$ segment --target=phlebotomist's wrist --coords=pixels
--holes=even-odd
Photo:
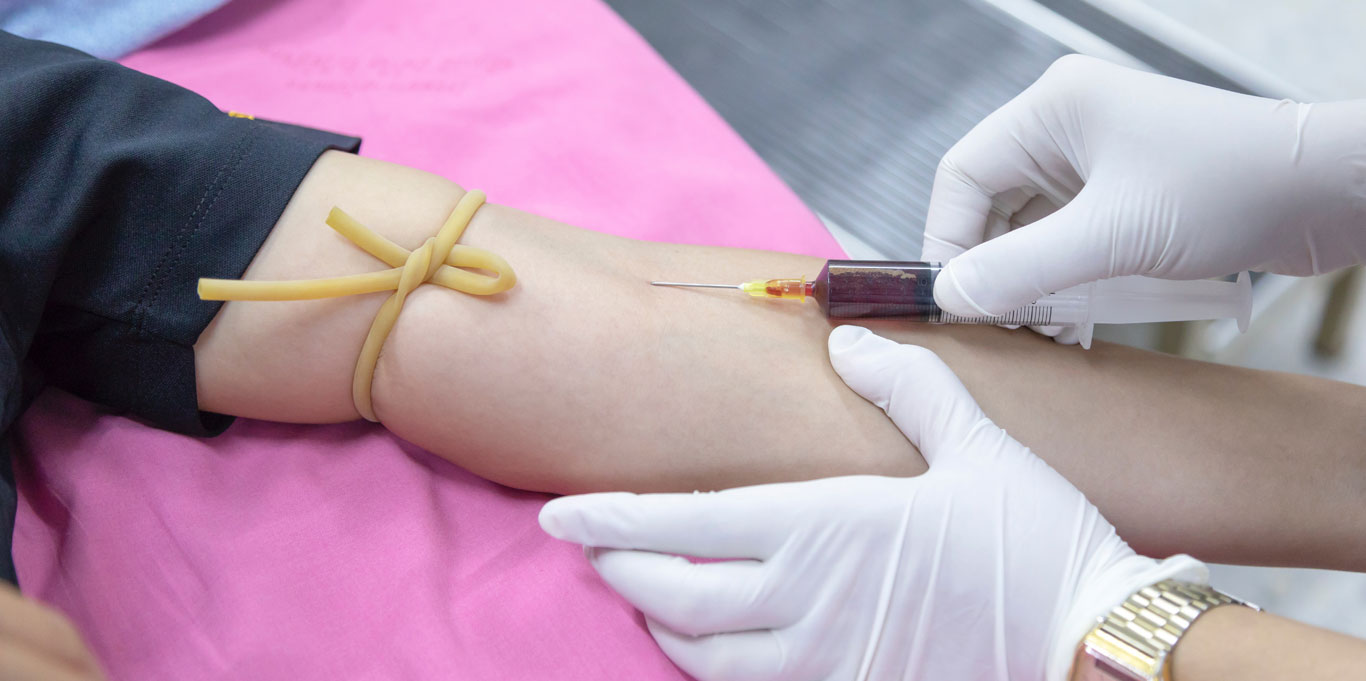
[[[1207,613],[1224,606],[1244,606],[1249,605],[1202,583],[1165,579],[1138,590],[1097,618],[1096,623],[1077,646],[1068,681],[1171,681],[1176,678],[1174,669],[1175,653],[1185,636]]]

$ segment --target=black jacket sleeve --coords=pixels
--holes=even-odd
[[[0,541],[8,550],[13,519],[14,493],[7,434],[26,402],[48,383],[168,429],[200,435],[221,432],[230,419],[197,410],[192,346],[220,305],[197,300],[196,281],[201,276],[236,278],[244,271],[312,163],[328,147],[355,151],[357,139],[292,126],[229,116],[204,99],[178,86],[55,44],[23,39],[0,31],[0,479]],[[7,549],[0,556],[0,577],[13,578]]]

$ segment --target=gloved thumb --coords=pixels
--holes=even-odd
[[[955,455],[972,430],[987,418],[955,374],[931,351],[923,347],[900,344],[876,335],[864,328],[845,325],[832,330],[828,344],[832,366],[850,388],[885,411],[895,424],[919,450],[932,467],[938,460]]]
[[[936,279],[934,293],[936,304],[949,313],[964,316],[992,316],[1001,315],[1033,302],[1045,295],[1105,277],[1135,273],[1113,271],[1110,237],[1106,231],[1090,224],[1087,194],[1085,190],[1062,208],[1040,220],[979,244],[948,261]]]

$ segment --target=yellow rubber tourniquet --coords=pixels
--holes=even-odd
[[[334,206],[325,223],[367,252],[389,265],[392,269],[370,273],[322,279],[291,281],[245,281],[201,278],[198,285],[198,296],[204,300],[243,300],[266,301],[318,299],[392,290],[393,294],[384,302],[373,321],[358,357],[353,377],[353,400],[358,412],[367,420],[377,422],[371,399],[373,375],[382,346],[397,320],[408,294],[423,283],[429,282],[474,295],[492,295],[509,289],[516,284],[515,274],[503,258],[487,250],[455,244],[485,199],[484,193],[476,190],[465,194],[436,235],[411,252],[369,229]],[[489,276],[457,268],[474,268],[491,272],[497,276]]]

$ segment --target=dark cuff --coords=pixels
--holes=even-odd
[[[109,324],[95,332],[117,336],[84,346],[103,349],[106,372],[99,384],[116,394],[102,395],[99,402],[127,406],[132,412],[161,428],[199,436],[220,434],[234,419],[229,416],[198,410],[193,345],[223,304],[198,299],[196,282],[202,277],[238,279],[249,265],[312,164],[328,148],[356,152],[360,139],[271,121],[240,119],[236,127],[241,133],[212,182],[203,188],[196,214],[178,235],[139,302],[141,313],[137,326]]]

